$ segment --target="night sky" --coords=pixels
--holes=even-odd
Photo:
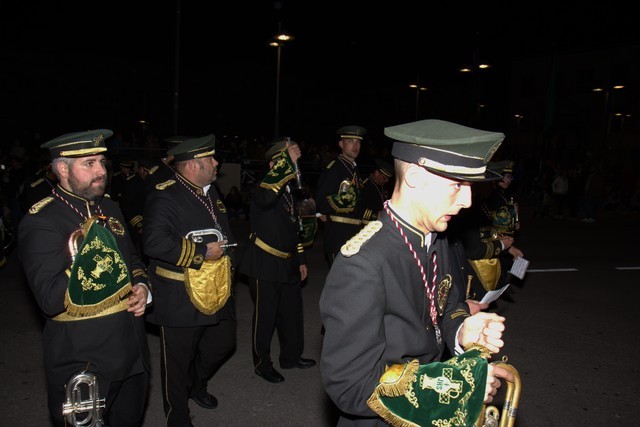
[[[1,2],[3,108],[1,116],[9,135],[16,135],[27,129],[40,132],[45,139],[65,132],[101,127],[139,132],[138,119],[149,121],[147,129],[165,137],[174,133],[175,64],[180,63],[177,134],[239,134],[247,137],[274,136],[276,49],[266,46],[280,25],[296,38],[282,49],[280,91],[280,133],[314,141],[333,137],[334,130],[345,124],[359,124],[372,129],[415,120],[415,93],[407,87],[418,80],[431,89],[421,99],[420,118],[437,117],[461,122],[466,116],[470,87],[469,80],[456,71],[461,65],[471,65],[476,51],[480,61],[492,64],[491,72],[482,77],[496,108],[494,128],[499,128],[505,115],[510,61],[520,58],[551,56],[552,52],[571,52],[595,48],[638,43],[639,34],[633,13],[613,2],[518,2],[517,9],[508,1],[476,2],[439,2],[287,1],[181,1],[180,56],[176,61],[176,0],[91,2],[43,1]]]

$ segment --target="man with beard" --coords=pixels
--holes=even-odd
[[[149,312],[148,321],[160,327],[161,351],[161,373],[166,427],[191,427],[189,399],[205,409],[215,409],[218,404],[217,399],[207,391],[208,381],[236,349],[234,301],[231,295],[232,279],[233,249],[227,249],[234,241],[225,207],[213,183],[217,177],[218,163],[214,157],[215,136],[207,136],[189,139],[169,150],[168,154],[174,156],[175,172],[173,178],[159,184],[147,197],[144,216],[143,245],[145,253],[149,258],[149,271],[156,290],[153,309]]]
[[[70,414],[62,416],[66,390],[77,374],[95,375],[97,398],[106,399],[106,407],[102,416],[108,426],[142,426],[149,382],[149,357],[143,315],[150,298],[145,268],[131,240],[118,205],[104,195],[107,180],[105,139],[113,135],[111,130],[99,129],[90,131],[66,134],[47,142],[40,147],[50,149],[53,172],[59,181],[51,194],[33,205],[20,223],[18,248],[28,283],[45,319],[43,342],[49,409],[54,425],[63,426],[72,418],[83,419],[86,415]]]

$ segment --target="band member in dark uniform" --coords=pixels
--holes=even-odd
[[[22,195],[23,201],[23,210],[26,211],[35,203],[50,195],[52,190],[56,187],[58,181],[51,167],[51,161],[48,159],[43,162],[42,167],[37,171],[33,179],[25,185]]]
[[[317,209],[324,226],[324,252],[330,264],[334,258],[339,252],[341,247],[346,241],[360,230],[362,225],[361,199],[362,181],[355,160],[359,154],[363,137],[367,130],[359,126],[345,126],[337,130],[340,139],[338,143],[341,151],[336,160],[332,161],[319,177],[316,189],[316,197]]]
[[[494,375],[501,368],[491,367],[471,350],[475,364],[465,373],[460,371],[462,365],[449,365],[448,375],[437,362],[441,359],[445,346],[454,354],[459,355],[474,344],[479,344],[496,353],[504,344],[501,338],[505,319],[493,313],[479,313],[471,317],[457,294],[459,289],[452,281],[452,267],[445,231],[452,216],[471,205],[471,182],[484,180],[487,176],[486,163],[505,137],[502,133],[483,131],[439,120],[424,120],[386,128],[384,134],[394,140],[392,154],[395,159],[395,187],[390,200],[386,202],[380,219],[368,224],[342,247],[327,276],[320,302],[320,311],[325,330],[321,360],[321,377],[326,392],[342,412],[338,426],[384,426],[382,418],[392,425],[455,425],[449,420],[459,408],[463,417],[471,412],[479,413],[483,399],[489,401],[499,384]],[[395,382],[397,374],[414,370],[418,365],[436,380],[445,382],[450,380],[469,391],[444,395],[405,395],[401,384],[415,382],[420,375],[411,375]],[[391,419],[393,409],[384,408],[384,383],[388,380],[389,387],[402,400],[414,403],[399,408],[410,408],[410,412]],[[471,425],[471,420],[464,420],[457,425]],[[396,418],[403,415],[408,416],[403,421]]]
[[[118,171],[115,172],[111,178],[108,191],[113,201],[119,201],[122,196],[122,192],[127,185],[128,181],[135,176],[134,169],[134,162],[130,159],[123,159],[118,162]]]
[[[229,224],[225,207],[213,183],[217,176],[217,162],[214,157],[215,136],[207,136],[187,140],[168,151],[174,158],[176,171],[173,178],[157,185],[155,190],[149,194],[145,206],[143,237],[143,247],[149,259],[149,272],[157,292],[154,296],[154,305],[148,316],[150,322],[160,327],[162,393],[167,427],[183,427],[191,425],[188,402],[190,398],[205,409],[217,408],[217,399],[207,391],[208,381],[234,351],[236,344],[234,303],[231,294],[234,251],[224,246],[235,243]]]
[[[376,167],[364,181],[362,192],[362,198],[363,222],[364,224],[377,219],[378,215],[383,208],[383,202],[389,198],[389,194],[386,187],[393,174],[393,167],[388,163],[380,159],[376,159],[375,162]]]
[[[55,426],[68,425],[63,418],[63,403],[65,399],[65,386],[84,370],[97,376],[99,394],[95,399],[106,398],[106,407],[102,416],[107,426],[141,426],[148,394],[149,374],[149,356],[143,315],[150,296],[145,268],[133,245],[118,205],[104,195],[107,180],[105,139],[113,135],[111,130],[101,129],[62,135],[42,145],[50,150],[53,170],[59,182],[50,195],[33,205],[21,221],[19,229],[19,253],[29,285],[45,319],[43,339],[49,410]],[[76,414],[79,420],[87,415]]]
[[[253,325],[252,330],[253,358],[256,373],[267,381],[277,383],[284,381],[284,377],[273,367],[270,350],[273,333],[277,329],[280,345],[279,363],[283,369],[299,368],[303,369],[315,366],[316,361],[302,357],[304,345],[303,310],[301,283],[307,277],[307,266],[300,235],[301,222],[295,200],[293,184],[296,178],[297,162],[301,155],[300,147],[294,142],[283,139],[276,142],[264,155],[269,162],[269,172],[253,192],[250,214],[251,233],[238,270],[248,277],[250,290],[254,303]]]
[[[514,162],[510,160],[504,160],[497,162],[493,162],[488,165],[489,168],[502,176],[502,179],[494,182],[494,189],[489,195],[481,204],[482,210],[487,220],[495,229],[499,236],[506,236],[511,237],[511,243],[505,250],[501,252],[499,258],[503,277],[508,278],[507,282],[514,280],[509,273],[515,259],[524,256],[523,251],[512,243],[517,240],[517,235],[520,228],[519,209],[511,184],[514,178]]]

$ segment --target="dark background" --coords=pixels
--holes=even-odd
[[[143,134],[151,131],[159,135],[215,133],[219,137],[236,134],[246,138],[273,137],[276,83],[276,49],[266,45],[280,25],[296,38],[281,50],[280,132],[313,142],[333,140],[335,129],[345,124],[359,124],[371,129],[371,138],[381,138],[384,126],[415,120],[415,92],[407,86],[418,81],[431,89],[422,96],[421,118],[434,117],[465,123],[474,85],[470,77],[456,71],[477,61],[491,63],[492,69],[483,75],[483,95],[499,106],[482,126],[498,130],[506,128],[511,63],[524,58],[547,58],[554,54],[638,43],[639,37],[633,13],[620,2],[491,2],[237,1],[115,1],[93,2],[31,1],[0,3],[2,91],[2,117],[6,137],[11,138],[26,131],[37,132],[42,141],[66,132],[102,127]],[[178,3],[180,7],[180,28],[176,28]],[[174,91],[177,87],[179,95],[176,108]],[[179,57],[175,48],[179,39]]]

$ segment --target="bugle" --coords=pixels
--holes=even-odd
[[[501,378],[501,380],[507,381],[507,388],[503,408],[501,414],[496,406],[490,405],[484,405],[475,426],[478,427],[514,427],[516,416],[521,390],[521,381],[518,371],[511,365],[506,363],[506,358],[503,358],[503,361],[494,363],[499,366],[509,371],[513,376],[513,381]]]
[[[83,371],[72,377],[65,387],[65,401],[62,408],[62,413],[66,420],[71,426],[78,427],[104,427],[104,422],[102,418],[102,411],[106,406],[104,398],[100,398],[98,384],[96,375],[85,371]],[[83,389],[87,389],[87,398],[83,399]],[[83,416],[77,416],[83,414]]]

